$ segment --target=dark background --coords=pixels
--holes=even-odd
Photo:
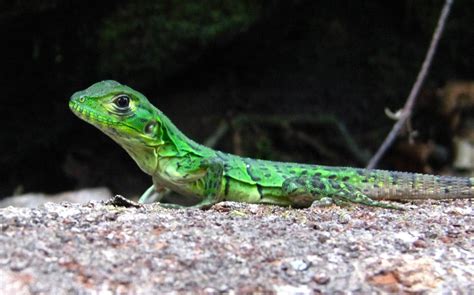
[[[244,115],[247,121],[232,128],[217,144],[218,149],[267,159],[301,161],[321,164],[362,166],[379,145],[394,123],[383,113],[386,107],[395,111],[402,106],[421,65],[444,1],[380,1],[376,0],[358,1],[273,0],[195,1],[179,0],[157,1],[6,1],[0,2],[1,62],[0,80],[1,92],[0,197],[23,192],[38,191],[50,193],[83,187],[108,186],[116,193],[136,195],[149,185],[150,181],[121,148],[100,132],[72,115],[67,106],[68,99],[75,91],[83,89],[100,80],[113,79],[141,91],[181,129],[200,143],[213,134],[222,120],[229,122]],[[443,155],[431,164],[433,174],[440,172],[452,159],[452,132],[433,107],[437,99],[435,93],[450,80],[473,80],[473,35],[474,1],[456,0],[412,122],[418,135],[414,141],[435,143]],[[379,167],[423,171],[421,166],[399,164],[411,162],[393,148]],[[349,152],[334,123],[343,126],[357,146],[358,153]],[[270,115],[273,123],[257,122]],[[293,121],[302,116],[312,120]]]

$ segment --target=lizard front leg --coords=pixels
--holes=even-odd
[[[206,174],[202,179],[204,191],[204,197],[202,201],[192,207],[204,209],[210,208],[213,205],[223,200],[220,194],[223,177],[224,169],[224,165],[223,161],[217,158],[212,158],[210,159],[204,159],[201,163],[201,167],[207,170]]]
[[[142,194],[138,201],[138,203],[143,204],[158,202],[166,195],[170,192],[170,190],[163,186],[157,185],[158,184],[153,184]]]
[[[223,181],[224,165],[223,161],[217,158],[212,158],[208,159],[204,159],[199,162],[198,170],[205,169],[205,175],[198,179],[193,178],[183,182],[191,181],[194,185],[198,187],[200,191],[198,195],[202,196],[202,200],[198,203],[194,205],[190,206],[185,206],[177,204],[170,204],[162,203],[161,206],[168,208],[193,208],[208,209],[213,205],[221,201],[222,197],[220,194],[222,182]],[[179,182],[183,183],[182,178]]]

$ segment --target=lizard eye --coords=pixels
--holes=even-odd
[[[120,95],[113,99],[114,104],[119,108],[119,109],[124,110],[128,108],[129,107],[130,99],[127,95]]]

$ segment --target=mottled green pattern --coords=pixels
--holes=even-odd
[[[140,93],[115,81],[102,81],[72,95],[70,102],[70,108],[76,115],[100,129],[124,148],[137,163],[142,170],[152,176],[155,190],[160,193],[165,188],[187,195],[199,196],[201,200],[195,207],[207,207],[222,200],[308,207],[315,201],[331,201],[337,204],[353,203],[390,208],[397,206],[376,201],[382,199],[398,200],[407,199],[419,199],[472,198],[474,194],[473,178],[446,177],[379,170],[370,170],[346,167],[333,167],[268,161],[245,158],[213,150],[198,144],[188,138],[160,111],[156,108]],[[154,191],[149,189],[140,200],[147,201]]]

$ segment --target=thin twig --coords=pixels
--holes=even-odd
[[[441,13],[435,30],[432,37],[431,43],[417,78],[412,88],[398,120],[394,125],[382,144],[374,155],[370,160],[366,168],[373,169],[375,167],[391,145],[404,125],[411,115],[416,98],[425,79],[430,66],[440,38],[444,28],[445,23],[449,13],[453,0],[446,0]]]
[[[242,154],[241,143],[241,135],[239,130],[243,127],[245,128],[251,124],[271,125],[281,127],[288,133],[292,133],[301,141],[311,146],[321,154],[329,158],[337,158],[335,153],[333,153],[328,149],[305,133],[300,131],[294,131],[291,127],[292,124],[328,125],[333,127],[342,140],[342,144],[346,147],[353,157],[358,163],[363,165],[369,157],[367,151],[360,148],[350,134],[345,125],[333,116],[329,115],[319,115],[279,116],[241,115],[229,121],[221,121],[215,132],[204,141],[204,145],[213,148],[227,135],[231,126],[237,131],[233,135],[234,144],[238,145],[235,149],[237,154]]]
[[[337,159],[341,157],[338,155],[329,148],[328,148],[314,137],[309,135],[304,132],[300,131],[295,131],[297,132],[294,132],[297,139],[302,142],[310,146],[326,159]]]
[[[204,142],[204,145],[209,147],[214,148],[221,139],[225,136],[229,129],[229,124],[225,121],[221,121],[218,127],[212,135],[207,138]]]

